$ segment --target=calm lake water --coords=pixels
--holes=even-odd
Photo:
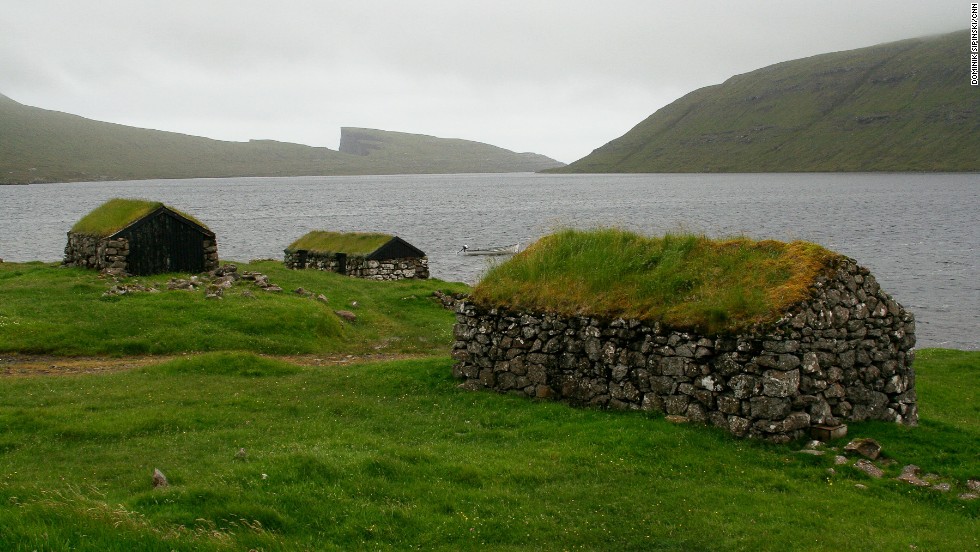
[[[198,217],[217,233],[221,259],[244,261],[261,258],[282,259],[282,248],[310,229],[396,233],[429,254],[432,277],[474,283],[488,266],[485,258],[456,256],[463,243],[473,247],[527,243],[560,227],[620,226],[653,235],[682,229],[717,236],[742,234],[757,238],[813,241],[854,258],[874,273],[885,290],[916,315],[919,346],[980,350],[980,222],[980,174],[874,174],[574,175],[495,174],[491,175],[440,175],[206,179],[0,186],[0,257],[8,261],[61,260],[67,231],[79,218],[113,196],[158,200]]]

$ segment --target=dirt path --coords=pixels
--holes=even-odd
[[[65,357],[46,355],[26,355],[9,353],[0,355],[0,378],[7,377],[60,376],[68,375],[99,374],[119,372],[161,363],[184,355],[113,357]],[[395,354],[367,354],[363,355],[260,355],[269,358],[274,358],[302,366],[333,366],[371,362],[423,358],[425,355]]]

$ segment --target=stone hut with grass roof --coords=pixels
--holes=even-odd
[[[544,238],[509,261],[491,269],[457,310],[453,373],[467,389],[486,389],[603,408],[661,411],[674,419],[715,425],[734,434],[783,442],[810,434],[839,435],[848,421],[881,420],[916,425],[917,407],[913,366],[914,317],[881,288],[872,274],[853,260],[806,242],[787,243],[741,239],[718,241],[698,236],[644,237],[614,229],[589,232],[565,231]]]
[[[428,259],[424,252],[397,236],[382,233],[336,232],[314,230],[296,240],[284,250],[284,263],[287,268],[296,269],[310,268],[335,272],[354,277],[379,280],[424,279],[429,277]]]
[[[116,198],[108,201],[78,221],[68,233],[64,264],[137,275],[147,275],[172,272],[200,273],[215,269],[218,265],[217,243],[215,234],[202,223],[191,216],[171,208],[159,202]]]

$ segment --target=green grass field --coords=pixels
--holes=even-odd
[[[777,445],[737,439],[715,428],[672,424],[656,413],[599,411],[457,388],[448,354],[452,315],[423,294],[454,286],[439,282],[380,283],[358,281],[311,271],[285,271],[272,262],[251,264],[285,288],[299,286],[328,295],[333,309],[357,299],[359,320],[346,326],[329,311],[307,310],[317,302],[288,292],[248,299],[235,287],[220,302],[179,291],[101,298],[109,284],[90,272],[41,264],[0,265],[0,360],[8,353],[112,354],[128,343],[167,343],[154,351],[179,357],[132,370],[97,375],[0,377],[0,550],[812,550],[968,550],[980,547],[980,501],[959,500],[967,479],[980,477],[980,352],[920,350],[916,364],[922,424],[914,429],[882,423],[851,424],[849,437],[876,437],[890,459],[883,479],[873,479],[848,466],[833,466],[832,454],[818,457],[798,453],[801,444]],[[368,352],[391,336],[401,336],[387,347],[429,358],[316,367],[300,366],[253,353]],[[895,481],[903,465],[912,463],[953,486],[947,494]],[[124,336],[125,325],[112,322],[125,306],[165,327],[205,318],[194,331],[144,326]],[[278,325],[249,326],[259,313],[277,312]],[[166,473],[170,486],[154,489],[150,480],[155,467]],[[292,323],[300,317],[321,318],[320,326]],[[197,331],[229,334],[221,337],[192,337]],[[86,342],[100,336],[107,342],[96,346]]]
[[[360,280],[314,270],[297,271],[285,269],[281,262],[268,261],[251,264],[239,264],[239,271],[260,271],[285,291],[271,294],[241,281],[220,299],[206,299],[204,291],[167,291],[167,283],[173,275],[128,278],[122,283],[143,285],[161,290],[158,294],[136,292],[120,296],[103,296],[114,283],[89,270],[39,263],[0,263],[0,352],[66,355],[132,355],[234,350],[271,354],[389,353],[432,354],[446,351],[452,340],[453,313],[439,307],[432,291],[466,291],[466,285],[435,280],[384,282]],[[353,323],[343,322],[333,311],[350,310],[359,317]],[[327,304],[293,292],[298,288],[329,298]]]

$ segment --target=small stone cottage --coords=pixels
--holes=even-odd
[[[284,263],[287,268],[296,269],[310,268],[335,272],[354,277],[379,280],[424,279],[429,277],[428,259],[424,252],[397,236],[387,234],[352,232],[346,233],[314,230],[299,238],[284,250]]]
[[[724,428],[735,435],[783,442],[843,426],[846,421],[881,420],[916,425],[917,409],[913,364],[914,316],[883,291],[869,271],[850,259],[807,243],[696,240],[688,249],[645,244],[639,236],[615,236],[615,246],[606,247],[590,233],[573,233],[546,237],[517,257],[489,271],[468,300],[457,305],[453,374],[469,389],[485,389],[602,408],[650,410]],[[603,268],[594,264],[605,255],[620,281],[603,281]],[[643,303],[657,286],[668,289],[655,303]],[[589,289],[593,281],[603,282],[603,289]],[[753,296],[763,300],[753,312]],[[712,251],[711,255],[697,255],[699,249]],[[714,296],[721,303],[704,304]]]
[[[190,216],[158,202],[116,198],[108,201],[78,221],[68,233],[64,264],[137,275],[147,275],[172,272],[198,273],[215,269],[218,265],[217,243],[215,234],[202,223]]]

